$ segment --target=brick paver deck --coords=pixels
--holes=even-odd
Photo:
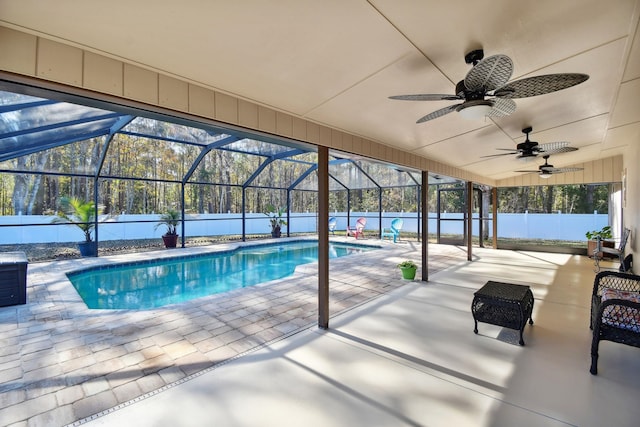
[[[86,266],[221,250],[237,245],[229,244],[86,259],[29,264],[28,269],[28,299],[26,305],[0,308],[0,417],[2,426],[56,426],[70,424],[174,383],[203,370],[317,323],[317,264],[299,266],[291,277],[152,310],[88,310],[64,273]],[[398,244],[381,243],[375,240],[365,240],[369,244],[381,244],[381,250],[330,260],[330,312],[333,316],[405,284],[394,265],[405,259],[420,260],[419,243],[406,241]],[[430,273],[463,260],[466,254],[455,247],[432,245],[430,251]]]

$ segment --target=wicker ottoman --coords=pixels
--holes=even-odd
[[[28,260],[24,252],[4,252],[0,254],[0,307],[21,304],[26,304],[26,277]]]
[[[530,324],[534,324],[531,316],[534,302],[533,296],[529,286],[489,281],[480,289],[474,293],[474,298],[472,304],[472,312],[475,324],[474,333],[478,334],[478,321],[521,331],[519,344],[524,346],[523,331],[528,318]]]

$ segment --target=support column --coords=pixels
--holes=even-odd
[[[498,207],[497,192],[497,188],[493,187],[491,192],[492,196],[492,232],[493,236],[492,243],[494,249],[498,249],[497,236],[497,217]]]
[[[95,254],[92,256],[98,257],[99,235],[99,209],[98,186],[99,184],[97,174],[94,178],[94,192],[93,197],[94,201],[95,215],[93,219],[94,223],[95,250]]]
[[[246,189],[244,186],[242,189],[242,197],[241,201],[242,211],[242,242],[246,242]]]
[[[327,147],[319,146],[318,149],[318,300],[319,308],[318,327],[324,329],[328,329],[329,324],[329,231],[328,227],[329,209],[329,177],[328,170],[329,156]]]
[[[428,281],[428,209],[428,171],[422,171],[421,198],[420,196],[421,204],[421,210],[422,214],[421,216],[422,240],[421,244],[422,256],[422,274],[421,281]]]
[[[185,185],[184,180],[181,184],[181,247],[184,248],[185,246]]]
[[[473,209],[473,184],[470,180],[466,184],[466,211],[467,243],[467,260],[470,261],[472,260],[472,239]]]

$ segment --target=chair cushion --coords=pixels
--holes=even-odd
[[[630,330],[634,332],[640,333],[640,311],[632,308],[615,305],[611,305],[604,309],[602,322],[608,325],[623,329]],[[608,288],[604,288],[602,294],[602,302],[614,299],[628,300],[633,302],[640,303],[640,293]]]

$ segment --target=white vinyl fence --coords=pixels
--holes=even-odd
[[[586,240],[585,231],[600,229],[608,223],[608,214],[526,214],[498,214],[498,236],[504,238],[540,239],[576,241]],[[62,224],[52,224],[52,216],[19,216],[0,216],[0,244],[15,244],[83,241],[84,236],[77,226]],[[99,223],[99,240],[109,240],[159,238],[165,232],[164,227],[155,228],[160,215],[134,215],[124,214]],[[202,236],[242,235],[242,216],[238,214],[200,214],[186,216],[185,237]],[[310,232],[317,232],[317,217],[315,213],[291,213],[288,229],[291,233]],[[416,213],[398,212],[384,212],[382,222],[382,227],[389,227],[392,219],[399,217],[404,219],[403,231],[418,232],[418,219]],[[246,214],[246,234],[268,234],[270,230],[268,217],[263,214]],[[353,225],[358,217],[367,217],[367,229],[379,229],[378,213],[360,212],[352,212],[349,219]],[[441,221],[441,234],[462,234],[462,221]],[[330,215],[338,218],[337,233],[346,229],[347,215],[343,212],[334,212]],[[435,213],[429,213],[429,233],[436,233]],[[462,219],[462,214],[448,213],[442,218],[457,220]],[[473,234],[478,235],[478,221],[473,222]],[[489,234],[493,230],[489,222]],[[181,235],[183,231],[178,226],[178,230]]]

